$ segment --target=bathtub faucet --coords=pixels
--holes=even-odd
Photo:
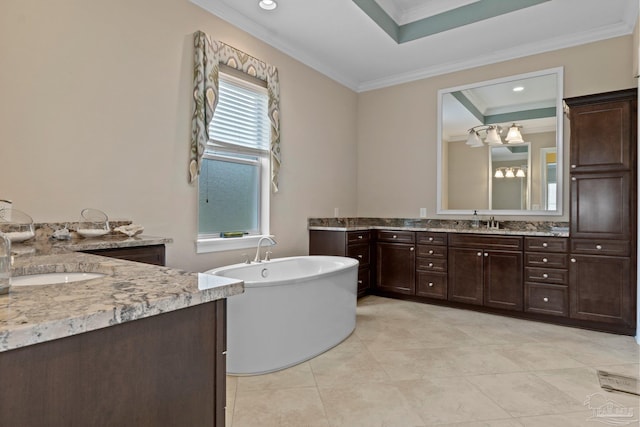
[[[260,257],[260,250],[262,243],[265,239],[269,241],[271,245],[274,245],[278,243],[275,240],[268,236],[265,236],[260,238],[258,242],[257,247],[256,255],[254,259],[254,262],[259,263],[261,262]]]

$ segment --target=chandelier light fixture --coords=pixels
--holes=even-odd
[[[497,167],[493,178],[512,178],[516,177],[521,178],[526,178],[526,167]]]
[[[487,145],[504,145],[499,135],[502,131],[502,127],[495,125],[480,125],[472,128],[468,131],[468,136],[466,144],[472,148],[476,148],[481,147],[484,145],[480,136],[480,132],[484,132],[486,133],[484,141]]]
[[[509,129],[508,133],[505,139],[509,144],[515,144],[524,143],[521,132],[520,131],[521,125],[516,125],[514,122]]]

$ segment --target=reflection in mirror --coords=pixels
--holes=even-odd
[[[489,149],[490,156],[489,161],[490,166],[489,171],[489,205],[491,209],[530,210],[531,191],[530,180],[531,175],[530,152],[530,142],[514,146],[494,146]]]
[[[441,90],[438,95],[439,118],[438,141],[438,214],[470,214],[474,210],[486,214],[530,215],[562,215],[561,179],[562,127],[562,67],[543,71]],[[505,178],[494,177],[499,167]],[[510,168],[514,178],[505,177]],[[519,169],[525,177],[515,176]]]

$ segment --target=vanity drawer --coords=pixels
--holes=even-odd
[[[430,271],[443,272],[447,271],[447,259],[425,258],[416,258],[416,269],[419,270]]]
[[[441,245],[446,246],[447,242],[447,233],[439,232],[417,232],[416,235],[418,244]]]
[[[347,233],[347,243],[350,244],[362,243],[369,242],[370,238],[370,231],[366,230],[367,231],[352,231]]]
[[[349,245],[347,248],[347,257],[355,258],[355,259],[359,260],[361,266],[364,265],[368,265],[370,262],[370,247],[368,243],[366,244]]]
[[[525,312],[545,314],[567,317],[569,313],[569,309],[568,286],[560,285],[552,285],[533,283],[525,283]]]
[[[370,287],[370,271],[368,267],[358,269],[358,277],[357,281],[358,289],[358,295],[364,295],[369,291]]]
[[[421,296],[439,299],[447,299],[447,275],[444,273],[430,273],[418,271],[416,277],[416,295]]]
[[[525,251],[540,252],[567,252],[569,244],[568,238],[554,237],[524,237],[525,247]]]
[[[568,284],[568,270],[566,269],[538,268],[532,267],[525,267],[525,281],[529,281],[545,283],[562,284]]]
[[[629,241],[606,240],[584,239],[571,239],[571,252],[578,254],[604,255],[615,256],[629,256],[630,252],[630,245]]]
[[[523,238],[519,236],[490,236],[478,234],[448,233],[448,242],[449,246],[472,248],[485,249],[516,250],[522,250],[523,246]]]
[[[422,245],[417,245],[417,257],[423,257],[440,258],[447,259],[447,247],[440,246]]]
[[[415,233],[411,231],[382,230],[378,230],[377,236],[379,241],[393,242],[402,243],[415,243]]]
[[[564,269],[568,268],[568,254],[550,253],[525,253],[525,266],[530,267],[564,268]]]

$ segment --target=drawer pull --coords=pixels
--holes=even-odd
[[[548,243],[547,242],[543,242],[542,245],[542,247],[546,248],[548,247]]]
[[[484,255],[486,257],[490,256],[489,255],[489,253],[485,252]]]
[[[545,279],[548,278],[548,274],[546,273],[545,273],[541,276]]]
[[[572,164],[571,167],[573,169],[575,169],[577,166],[574,164]]]
[[[363,255],[360,254],[356,256],[359,258],[360,259],[364,258],[363,257]]]
[[[434,252],[433,250],[429,250],[428,254],[432,255]]]
[[[394,234],[392,237],[395,239],[397,238],[397,235]]]
[[[548,261],[548,259],[547,258],[543,258],[542,261],[543,263],[547,263]]]
[[[429,241],[431,242],[435,239],[433,237],[429,237],[428,240]]]
[[[434,283],[433,282],[429,282],[428,285],[429,287],[433,287],[434,285]]]
[[[358,239],[363,239],[363,236],[362,235],[358,235]]]
[[[577,262],[575,258],[571,258],[571,262],[574,263],[576,263]]]
[[[602,249],[602,245],[598,244],[594,247],[598,250],[601,250]]]
[[[572,177],[571,180],[575,182],[576,180],[577,182],[577,178],[576,177]]]
[[[478,257],[482,256],[482,252],[477,252],[477,256],[480,256]]]
[[[430,266],[430,268],[434,266],[434,264],[433,263],[429,263],[428,266],[429,268]]]
[[[416,248],[412,247],[411,246],[410,251],[414,251],[415,249]]]
[[[543,300],[545,302],[549,302],[549,298],[548,297],[544,297]]]
[[[358,280],[357,282],[358,284],[362,284],[364,282],[362,280]]]

